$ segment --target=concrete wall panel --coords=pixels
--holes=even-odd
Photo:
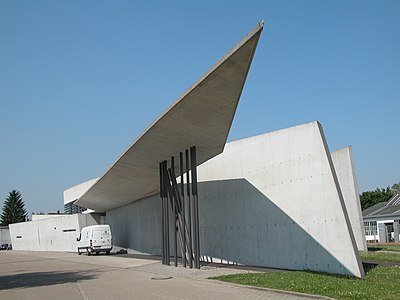
[[[127,249],[131,253],[143,253],[161,255],[161,218],[160,199],[158,195],[134,202],[129,205],[109,211],[106,214],[105,222],[110,225],[113,235],[113,241],[115,246]]]
[[[200,206],[202,233],[202,254],[247,264],[294,269],[305,269],[358,276],[363,276],[363,271],[340,188],[336,183],[337,179],[321,127],[317,122],[311,123],[250,138],[227,144],[223,153],[199,167],[199,180],[205,182],[207,187],[200,190]],[[211,181],[216,181],[215,189],[207,188]],[[221,232],[221,236],[216,236],[216,232]],[[255,240],[254,231],[258,232]]]
[[[348,146],[331,153],[332,158],[343,195],[353,231],[356,241],[358,250],[367,251],[367,246],[364,232],[364,228],[361,210],[358,187],[355,172],[354,162],[352,156],[352,148]]]

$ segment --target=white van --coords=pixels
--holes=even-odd
[[[84,251],[88,255],[94,253],[98,254],[101,252],[106,252],[106,254],[109,254],[113,247],[112,243],[112,239],[111,230],[109,225],[94,225],[82,228],[80,235],[77,239],[78,245],[78,254],[81,255]]]

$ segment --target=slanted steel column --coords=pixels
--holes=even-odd
[[[196,151],[196,147],[194,146],[190,148],[191,166],[192,187],[193,205],[193,216],[192,214],[193,223],[194,249],[194,257],[195,267],[199,269],[200,267],[200,252],[199,229],[199,225],[198,202],[198,197],[197,178],[197,174]]]
[[[193,249],[192,244],[193,246],[192,239],[192,212],[191,207],[192,207],[191,203],[190,190],[190,172],[191,166],[189,163],[189,151],[187,148],[185,151],[186,171],[186,189],[188,201],[188,234],[189,232],[188,241],[188,247],[189,267],[192,268],[193,266]]]
[[[166,243],[166,264],[170,266],[170,241],[169,232],[170,234],[169,227],[169,216],[168,199],[170,198],[169,187],[167,171],[167,161],[164,161],[164,165],[165,187],[166,196],[164,206],[165,204],[165,221]]]
[[[165,242],[164,225],[165,227],[164,221],[165,223],[164,216],[164,184],[163,180],[164,180],[163,168],[163,164],[161,161],[159,164],[160,188],[160,192],[161,206],[161,228],[162,226],[161,235],[161,248],[162,264],[165,264]]]
[[[168,196],[169,192],[168,191],[168,184],[167,165],[167,161],[163,161],[159,164],[160,170],[160,186],[161,208],[161,212],[162,234],[162,263],[168,265],[170,264],[169,247],[169,227]]]
[[[162,237],[162,264],[170,265],[169,229],[170,223],[168,206],[171,205],[173,218],[173,237],[175,266],[178,266],[178,241],[183,261],[183,266],[186,267],[188,262],[191,269],[194,266],[200,269],[200,253],[199,230],[199,216],[198,207],[196,147],[190,147],[190,160],[189,157],[189,151],[185,149],[187,198],[185,192],[184,164],[183,151],[179,154],[180,172],[177,177],[180,177],[180,185],[178,185],[175,170],[175,158],[171,157],[171,165],[169,168],[167,161],[163,161],[159,164],[160,172],[160,187],[161,209]],[[186,197],[188,200],[188,210],[186,207]]]
[[[184,182],[184,177],[183,158],[183,154],[184,153],[180,152],[180,176],[181,186],[180,184],[181,189],[182,209],[182,213],[183,233],[183,239],[182,243],[183,245],[183,249],[181,249],[181,252],[183,260],[183,266],[186,267],[187,265],[187,249],[186,228],[185,207]]]
[[[174,248],[174,262],[176,267],[178,266],[177,243],[177,204],[176,202],[177,200],[175,196],[173,191],[171,191],[171,195],[170,196],[171,204],[173,215],[173,228]],[[172,169],[174,173],[175,165],[174,158],[172,155],[171,160],[171,165],[170,169]],[[169,179],[169,183],[171,180],[172,179]]]

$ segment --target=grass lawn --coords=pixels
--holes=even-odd
[[[400,263],[400,244],[377,244],[375,245],[368,245],[368,252],[364,252],[360,251],[360,255],[363,260],[376,260],[392,262]]]
[[[223,281],[247,285],[291,291],[328,296],[337,299],[358,299],[362,300],[371,299],[400,299],[400,267],[378,267],[369,270],[365,278],[361,279],[357,279],[350,277],[330,275],[304,271],[300,272],[255,273],[231,275],[211,278]]]
[[[378,267],[367,270],[365,278],[361,279],[356,279],[352,277],[338,276],[305,271],[299,272],[260,273],[231,275],[212,278],[218,280],[247,285],[299,292],[309,294],[314,294],[326,296],[338,299],[400,299],[400,267],[396,266],[389,266],[387,267]],[[375,260],[400,263],[400,244],[378,244],[368,246],[368,252],[360,252],[361,260]]]
[[[375,260],[393,262],[400,263],[400,252],[386,252],[374,251],[370,251],[366,252],[360,251],[360,255],[362,260]],[[399,298],[400,300],[400,295]]]
[[[368,245],[368,251],[374,251],[372,252],[379,251],[387,251],[400,252],[400,245],[399,243],[397,244],[372,244]]]

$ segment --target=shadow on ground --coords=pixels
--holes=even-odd
[[[368,251],[374,252],[383,250],[383,248],[382,247],[378,247],[374,246],[376,247],[368,247]]]
[[[43,286],[47,286],[66,283],[71,283],[86,280],[93,279],[97,277],[94,272],[81,272],[36,272],[17,274],[12,275],[0,276],[0,290],[12,289],[19,288],[26,288]]]

